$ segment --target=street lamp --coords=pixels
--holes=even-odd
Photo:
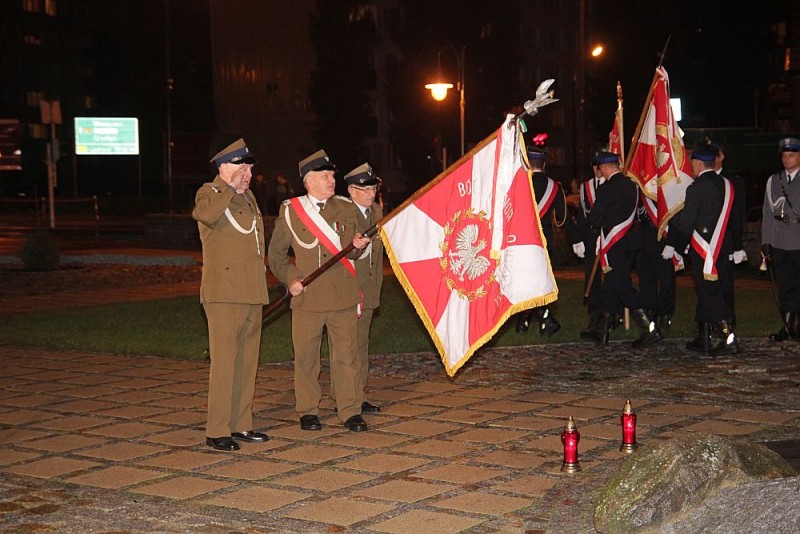
[[[437,78],[441,81],[441,56],[444,51],[448,50],[453,52],[457,59],[457,84],[456,88],[460,93],[460,134],[461,156],[465,154],[465,80],[464,76],[465,56],[465,46],[458,48],[451,45],[447,45],[440,49],[437,55]],[[425,88],[430,90],[433,98],[437,101],[443,101],[447,95],[447,90],[453,88],[453,84],[438,81],[435,83],[426,84]]]

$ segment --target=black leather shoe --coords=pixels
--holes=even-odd
[[[361,415],[354,415],[349,418],[345,421],[344,425],[349,431],[358,432],[367,431],[368,427]]]
[[[362,413],[376,413],[381,411],[381,408],[366,401],[364,401],[363,403],[362,401],[361,409]]]
[[[237,432],[233,432],[230,437],[240,441],[259,443],[265,442],[269,440],[267,434],[254,431],[250,430],[251,431]]]
[[[232,451],[240,450],[240,446],[231,437],[227,437],[214,438],[206,437],[206,445],[212,447],[217,450]]]
[[[302,430],[321,430],[322,426],[317,415],[305,415],[300,417],[300,426]]]

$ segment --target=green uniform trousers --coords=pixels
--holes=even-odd
[[[229,436],[233,432],[249,431],[253,429],[252,412],[261,336],[262,304],[203,303],[208,322],[211,362],[210,366],[206,436],[214,438]]]
[[[365,399],[365,389],[368,378],[368,366],[369,340],[370,328],[373,315],[375,309],[370,308],[368,309],[362,309],[361,317],[357,319],[357,337],[355,353],[356,357],[356,364],[358,369],[356,382],[357,394],[356,404],[360,406]],[[335,379],[332,373],[331,380],[331,396],[335,401],[336,397],[336,390]]]
[[[327,327],[332,381],[335,385],[335,395],[338,417],[343,421],[354,415],[361,414],[360,398],[357,382],[358,373],[355,352],[358,319],[356,315],[355,306],[342,310],[323,312],[309,312],[296,309],[292,309],[292,330],[295,364],[294,381],[295,385],[296,411],[299,416],[318,414],[321,397],[321,387],[319,382],[320,366],[320,351],[323,332],[323,327]]]

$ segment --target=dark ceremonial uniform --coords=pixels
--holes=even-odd
[[[321,390],[319,381],[320,365],[320,349],[324,328],[327,327],[330,353],[330,366],[336,389],[335,395],[338,417],[343,421],[361,413],[359,392],[357,386],[358,365],[356,359],[357,309],[360,299],[356,277],[340,261],[320,275],[315,281],[307,286],[305,292],[292,298],[292,334],[295,362],[295,384],[296,410],[299,416],[318,415]],[[310,275],[334,255],[322,245],[312,230],[306,225],[289,200],[282,203],[269,246],[268,253],[270,269],[280,281],[287,284]],[[342,248],[352,242],[357,226],[357,215],[350,199],[335,196],[326,200],[322,209],[318,213],[339,237]],[[310,203],[309,196],[297,197],[297,203]],[[294,251],[296,263],[289,262],[289,247]]]
[[[789,328],[787,333],[785,328],[769,336],[772,340],[780,341],[797,336],[797,319],[800,312],[800,182],[800,171],[795,170],[791,176],[785,169],[772,175],[767,181],[762,212],[762,248],[772,265],[777,285],[779,305],[785,321]],[[800,140],[787,138],[780,141],[778,149],[782,152],[800,152]]]
[[[672,259],[663,259],[662,252],[668,243],[666,238],[658,239],[657,220],[654,216],[656,211],[654,203],[642,194],[640,200],[638,215],[640,230],[640,247],[636,255],[635,266],[639,280],[639,289],[643,303],[650,316],[654,318],[662,330],[668,329],[671,324],[671,319],[674,314],[676,297],[675,274],[675,266]]]
[[[638,229],[634,224],[637,212],[639,193],[639,187],[626,176],[617,170],[619,160],[616,154],[601,151],[596,157],[600,170],[604,175],[613,172],[602,187],[598,189],[597,199],[593,208],[588,217],[588,222],[600,231],[599,247],[600,261],[605,277],[603,284],[603,319],[601,329],[594,332],[594,340],[603,344],[608,343],[612,317],[621,315],[626,307],[632,310],[632,315],[640,329],[641,335],[633,344],[633,348],[643,348],[662,340],[663,336],[642,306],[641,298],[632,285],[630,272],[640,241]]]
[[[740,176],[721,167],[717,174],[729,180],[732,185],[734,194],[734,200],[728,224],[728,231],[731,236],[733,253],[744,253],[744,241],[743,236],[747,221],[746,194],[745,182]],[[731,324],[735,329],[736,323],[736,317],[734,293],[734,278],[733,274],[727,281],[723,289],[723,296],[730,311],[731,317]],[[735,263],[740,260],[734,260]]]
[[[214,181],[203,185],[197,192],[192,216],[197,221],[203,248],[203,265],[200,295],[208,322],[211,361],[210,366],[207,421],[206,434],[208,438],[229,438],[234,433],[249,433],[252,428],[252,406],[260,346],[262,309],[268,301],[264,260],[265,250],[263,221],[252,192],[248,190],[239,194],[218,175]],[[225,450],[235,450],[231,445]]]

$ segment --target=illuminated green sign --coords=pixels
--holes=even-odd
[[[76,117],[74,121],[75,127],[75,155],[139,155],[139,147],[138,118],[120,118]]]

